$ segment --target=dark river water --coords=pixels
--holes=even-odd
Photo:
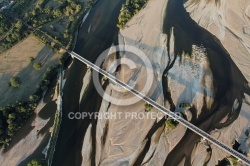
[[[81,90],[83,82],[83,78],[87,69],[84,64],[74,59],[73,63],[68,70],[66,76],[67,80],[63,90],[63,115],[55,152],[54,157],[52,162],[54,166],[80,166],[82,161],[82,155],[81,153],[83,140],[87,129],[90,124],[92,124],[92,136],[95,138],[95,132],[96,121],[88,119],[80,120],[71,120],[67,117],[69,112],[95,112],[99,110],[102,99],[95,89],[92,80],[84,97],[84,100],[79,103]],[[85,58],[93,62],[104,50],[110,47],[113,43],[118,44],[118,29],[116,26],[121,6],[124,2],[124,0],[116,1],[118,0],[99,0],[90,13],[83,25],[80,29],[78,38],[75,49],[74,51]],[[95,151],[93,151],[92,154],[91,165],[95,166]],[[95,139],[94,140],[91,146],[95,149]],[[91,24],[91,32],[87,32]]]

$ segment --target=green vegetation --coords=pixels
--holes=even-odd
[[[152,111],[150,110],[154,107],[150,104],[148,103],[145,103],[144,107],[145,105],[145,112],[147,112]]]
[[[18,88],[20,86],[21,82],[19,77],[12,77],[10,80],[10,85],[13,87]]]
[[[32,102],[22,102],[18,101],[14,104],[5,106],[0,108],[0,132],[0,146],[7,146],[16,132],[23,124],[28,118],[36,107],[37,106],[36,103]]]
[[[0,26],[0,35],[1,37],[4,33],[5,32],[10,28],[11,24],[10,20],[4,15],[0,13],[0,21],[1,19]]]
[[[33,64],[34,69],[39,70],[41,70],[42,66],[42,63],[39,63],[37,62]]]
[[[50,144],[47,154],[48,154],[47,157],[46,161],[47,163],[51,163],[51,161],[52,161],[55,149],[56,143],[58,136],[59,131],[62,117],[62,113],[60,112],[63,110],[60,110],[56,111],[56,113],[55,118],[53,126],[53,130],[50,142]]]
[[[16,0],[10,9],[11,15],[7,12],[0,13],[0,53],[10,48],[19,41],[26,37],[28,34],[32,33],[40,39],[44,43],[52,47],[58,52],[60,48],[63,45],[67,47],[70,47],[75,37],[75,33],[84,15],[84,13],[88,11],[90,7],[94,4],[95,0],[93,0],[86,2],[70,0],[32,0],[28,1],[20,0]],[[20,20],[13,19],[13,17],[19,18]],[[31,26],[29,27],[22,24],[27,24]],[[52,41],[56,42],[58,44],[53,44]]]
[[[230,162],[232,166],[238,166],[239,160],[233,156],[229,156],[231,157],[228,157],[228,159]]]
[[[52,1],[50,0],[40,0],[35,3],[35,4],[33,8],[32,8],[25,14],[24,19],[29,21],[27,21],[28,24],[33,26],[33,28],[36,28],[42,31],[44,33],[35,32],[35,36],[36,35],[45,43],[51,46],[52,46],[50,42],[54,40],[58,43],[64,45],[66,45],[71,42],[72,39],[76,28],[77,27],[74,23],[73,25],[72,22],[76,22],[81,18],[77,15],[82,11],[84,5],[78,2],[76,2],[72,0],[68,0],[64,1],[54,0],[53,3],[48,3]],[[49,38],[52,40],[49,42],[47,42],[47,38]],[[72,18],[74,19],[69,19]]]
[[[62,65],[63,65],[69,56],[67,53],[64,53],[59,59],[59,64]]]
[[[191,104],[183,102],[179,104],[180,109],[181,108],[190,109],[191,108]]]
[[[43,79],[41,83],[38,86],[36,92],[32,95],[30,96],[29,101],[24,102],[22,101],[16,101],[16,103],[12,104],[2,107],[0,107],[0,147],[4,146],[2,147],[8,146],[12,138],[17,131],[27,120],[33,112],[37,106],[38,103],[41,98],[43,93],[48,87],[50,83],[50,81],[56,73],[59,67],[58,65],[53,67],[48,68],[44,75],[43,74]]]
[[[43,164],[37,160],[35,159],[34,159],[28,163],[27,166],[43,166]]]
[[[107,81],[109,79],[105,76],[103,76],[102,79],[103,81]]]
[[[11,6],[11,11],[16,14],[20,16],[26,11],[26,9],[30,7],[31,5],[32,4],[33,4],[35,0],[28,0],[30,1],[22,0],[16,0],[12,7]]]
[[[28,35],[27,28],[24,26],[23,25],[21,21],[16,21],[18,22],[13,23],[10,25],[9,26],[7,22],[5,25],[6,27],[10,27],[8,28],[10,29],[6,29],[2,32],[6,34],[4,35],[2,40],[1,41],[1,46],[3,50],[7,49],[11,47],[19,41]],[[7,30],[7,32],[5,31]]]
[[[34,57],[29,57],[30,62],[32,63],[35,59]]]
[[[175,129],[177,126],[178,122],[172,119],[167,119],[165,123],[167,127],[169,127],[171,129]]]
[[[56,111],[53,127],[53,131],[52,132],[48,151],[47,152],[46,162],[49,166],[52,161],[55,150],[56,142],[58,137],[59,129],[60,131],[60,126],[62,118],[62,112],[61,107],[58,108],[60,109]],[[59,96],[57,97],[61,97],[63,96],[59,95],[60,94],[62,89],[61,90],[62,86],[61,88],[62,81],[58,82],[56,88],[56,92]],[[64,69],[60,68],[60,76],[63,77],[62,70]]]
[[[122,29],[127,22],[136,14],[140,11],[147,1],[148,0],[126,0],[126,3],[122,5],[122,10],[121,8],[120,14],[118,18],[118,22],[117,27],[121,29]]]

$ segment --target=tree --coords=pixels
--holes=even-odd
[[[69,36],[69,34],[67,33],[63,33],[63,37],[66,38],[70,37]]]
[[[27,166],[42,166],[42,165],[38,160],[34,159],[28,163]]]
[[[70,22],[74,21],[74,17],[72,16],[70,16],[69,19],[69,21],[72,21]]]
[[[77,5],[76,6],[76,12],[78,13],[81,9],[82,8],[80,4],[79,4]]]
[[[38,102],[39,98],[39,96],[35,95],[31,95],[29,98],[30,101],[33,102]]]
[[[177,126],[178,122],[177,122],[172,119],[167,119],[165,123],[167,127],[169,127],[171,129],[175,129]]]
[[[16,88],[20,86],[21,82],[19,77],[12,77],[10,80],[10,84],[11,86]]]
[[[32,62],[36,59],[33,57],[29,57],[31,63]]]
[[[76,8],[76,4],[73,0],[70,4],[70,5],[74,10]]]
[[[34,63],[33,66],[36,70],[41,70],[42,66],[42,64],[40,63]]]
[[[44,11],[46,14],[50,14],[51,10],[51,8],[50,7],[46,7],[44,10]]]
[[[117,27],[121,29],[124,27],[124,26],[129,20],[130,19],[137,13],[139,12],[139,11],[147,1],[148,0],[126,0],[126,3],[122,5],[122,10],[121,8],[120,14],[118,18],[118,22]]]
[[[17,29],[21,29],[22,27],[22,22],[21,21],[17,21],[17,24],[16,22],[15,26]]]
[[[150,104],[149,103],[145,103],[144,107],[145,105],[145,111],[148,112],[154,107]]]
[[[54,10],[53,14],[55,17],[59,17],[62,16],[62,12],[58,9]]]
[[[14,113],[12,113],[8,115],[8,118],[11,119],[15,119],[16,118],[16,114]]]

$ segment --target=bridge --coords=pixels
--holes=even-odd
[[[97,66],[91,62],[82,57],[76,53],[72,51],[66,50],[68,49],[62,48],[72,56],[70,57],[77,59],[85,64],[89,67],[106,77],[112,81],[116,83],[125,89],[129,91],[146,102],[149,103],[163,113],[168,116],[174,119],[189,129],[215,145],[243,162],[248,165],[250,165],[250,159],[248,158],[244,155],[231,148],[215,139],[209,134],[181,117],[177,118],[176,117],[175,113],[174,113],[167,109],[163,106],[159,104],[155,101],[138,91],[134,89],[130,86],[118,79],[114,76],[106,71]]]
[[[163,113],[174,119],[189,129],[215,145],[243,162],[248,165],[250,165],[250,159],[245,156],[242,154],[236,151],[224,144],[215,139],[209,134],[199,128],[191,123],[182,118],[176,118],[176,114],[165,108],[164,106],[160,105],[150,98],[146,96],[140,92],[134,89],[129,85],[128,85],[116,78],[116,77],[97,66],[84,58],[72,51],[68,50],[64,47],[62,46],[61,48],[71,55],[72,58],[75,58],[87,65],[87,66],[100,73],[111,80],[111,81],[115,82],[122,87],[148,103],[149,103]],[[25,25],[33,30],[33,32],[43,32],[38,29],[36,29],[29,25],[24,21],[20,19],[16,16],[9,12],[6,12],[7,15],[16,20],[18,20],[25,24]]]

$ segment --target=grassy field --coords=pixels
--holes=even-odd
[[[42,81],[43,75],[47,68],[56,64],[58,64],[58,60],[61,54],[55,52],[50,48],[39,41],[34,37],[30,35],[10,49],[0,54],[0,106],[8,104],[13,103],[17,100],[25,101],[29,99],[29,96],[33,94],[37,88],[37,85]],[[12,76],[16,76],[20,78],[21,84],[19,88],[14,88],[9,86],[9,81]],[[33,66],[34,63],[42,63],[42,70],[35,70]],[[30,57],[34,58],[34,62],[30,62]]]
[[[48,67],[57,64],[61,54],[54,52],[60,50],[60,44],[70,48],[72,42],[75,37],[75,33],[84,15],[95,1],[96,0],[33,0],[27,1],[17,0],[7,12],[2,12],[0,15],[3,21],[0,27],[2,36],[0,39],[0,106],[13,103],[17,100],[26,101],[28,100],[29,96],[33,94],[37,88],[37,86],[42,80],[43,73],[45,72]],[[20,78],[21,84],[18,88],[9,87],[9,82],[12,77]],[[42,70],[35,70],[33,67],[34,63],[38,64],[42,63]],[[8,13],[13,13],[11,14],[20,19],[19,21],[12,19]],[[26,23],[34,28],[32,29],[27,27]],[[32,62],[29,60],[33,57],[35,60]]]

